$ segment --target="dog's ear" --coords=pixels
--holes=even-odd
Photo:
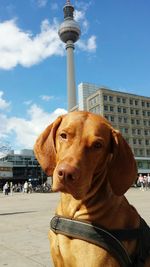
[[[108,178],[112,189],[115,194],[119,196],[123,195],[129,188],[137,178],[137,169],[135,160],[132,152],[131,149],[119,131],[112,129],[112,142],[111,147],[112,157],[109,170],[108,173]]]
[[[56,165],[56,157],[55,140],[56,132],[62,120],[63,116],[60,116],[50,125],[44,130],[38,138],[34,146],[34,152],[37,159],[45,173],[49,176],[52,176],[54,169]]]

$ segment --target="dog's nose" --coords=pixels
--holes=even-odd
[[[79,169],[75,167],[68,164],[62,163],[64,164],[59,165],[57,173],[58,173],[58,176],[61,181],[66,181],[64,182],[70,181],[74,181],[78,179],[79,175]]]

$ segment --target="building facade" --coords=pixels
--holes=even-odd
[[[93,85],[93,92],[92,89],[92,84],[83,84],[83,83],[78,86],[80,92],[79,96],[79,110],[86,110],[103,116],[108,119],[112,126],[120,131],[130,146],[136,159],[139,173],[150,173],[150,97],[141,96],[112,90],[104,87],[100,87]],[[80,98],[81,94],[83,98]]]
[[[27,180],[33,180],[33,182],[37,179],[39,183],[43,183],[46,179],[46,175],[43,172],[39,164],[34,155],[33,150],[27,149],[23,149],[19,154],[15,154],[13,150],[8,154],[0,158],[0,169],[5,168],[5,174],[7,168],[7,176],[3,174],[0,171],[0,180],[4,182],[5,181],[11,181],[15,183],[19,183],[18,182],[22,183]]]
[[[9,179],[7,178],[12,178],[13,176],[13,166],[11,162],[0,162],[0,180],[4,178]]]
[[[98,90],[99,88],[98,86],[93,84],[87,83],[80,83],[78,86],[78,106],[79,110],[87,110],[87,98]]]

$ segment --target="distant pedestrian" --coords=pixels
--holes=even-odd
[[[13,191],[14,187],[12,182],[10,182],[10,194],[13,195]]]
[[[3,188],[4,194],[7,195],[8,195],[9,190],[9,186],[8,182],[6,182]]]
[[[31,193],[32,193],[32,189],[33,190],[31,182],[30,182],[28,186],[28,192]]]
[[[140,190],[144,191],[144,178],[142,174],[139,174],[138,181],[140,185]]]
[[[26,193],[28,193],[28,183],[27,180],[24,184],[23,188],[23,192]]]
[[[150,188],[150,174],[147,175],[148,188]]]
[[[148,188],[148,179],[146,175],[144,175],[144,185],[146,191]]]

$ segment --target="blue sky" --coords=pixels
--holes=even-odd
[[[62,0],[0,0],[0,144],[9,144],[12,149],[19,150],[23,148],[32,148],[34,142],[39,133],[60,114],[66,112],[67,107],[66,84],[66,53],[64,44],[60,41],[57,33],[59,24],[63,21],[63,13],[62,9],[66,1]],[[118,90],[141,95],[150,96],[150,15],[149,17],[150,4],[149,0],[95,0],[87,1],[83,0],[79,1],[72,0],[71,3],[76,7],[75,18],[81,26],[82,34],[80,40],[76,43],[75,56],[75,61],[76,83],[85,82],[94,83],[98,85],[104,85],[112,89]]]

